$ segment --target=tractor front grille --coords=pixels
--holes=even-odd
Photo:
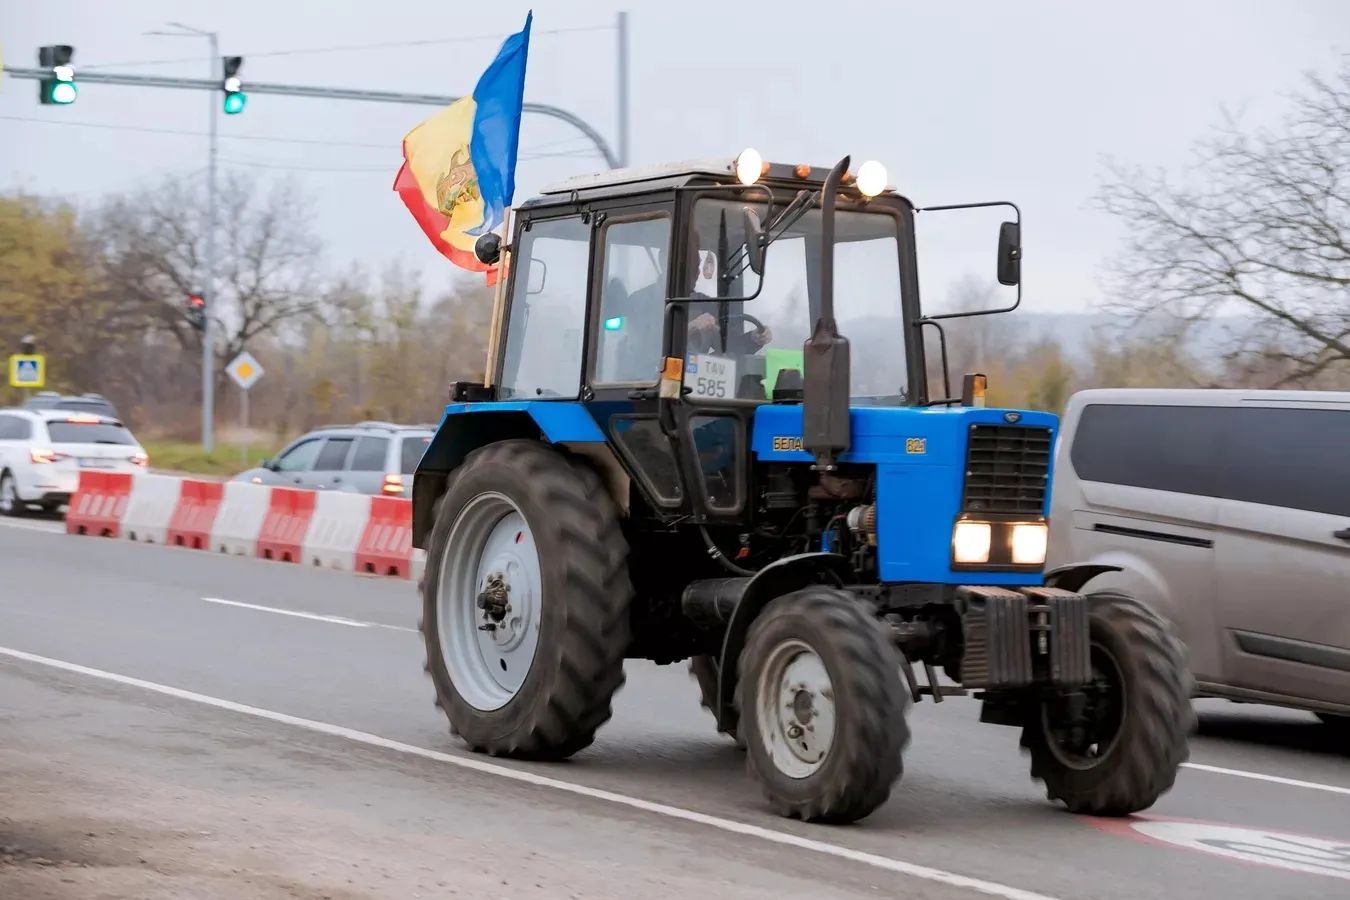
[[[962,512],[1042,515],[1047,492],[1052,446],[1052,430],[1047,427],[1011,425],[976,424],[970,427],[967,452]]]

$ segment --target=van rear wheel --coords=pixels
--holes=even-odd
[[[1345,716],[1318,712],[1317,716],[1332,735],[1344,739],[1350,739],[1350,716]]]

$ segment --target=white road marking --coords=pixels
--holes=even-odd
[[[184,700],[340,738],[489,775],[630,808],[784,846],[814,852],[906,876],[957,887],[1006,900],[1057,900],[1050,896],[779,831],[578,784],[470,758],[414,746],[356,730],[256,707],[0,646],[0,654],[28,662],[162,694]]]
[[[1221,857],[1309,874],[1330,876],[1350,880],[1350,843],[1264,830],[1205,823],[1145,819],[1133,822],[1129,826],[1132,830],[1152,840]]]
[[[65,534],[65,524],[61,522],[46,522],[36,521],[28,522],[9,519],[0,519],[0,526],[57,534]]]
[[[1346,795],[1350,795],[1350,787],[1345,787],[1301,780],[1247,771],[1195,763],[1183,763],[1185,768],[1217,774],[1249,779],[1288,786]]]
[[[213,603],[275,614],[362,628],[380,628],[408,632],[416,632],[414,628],[351,619],[347,618],[259,605],[219,598],[203,597],[204,602]]]

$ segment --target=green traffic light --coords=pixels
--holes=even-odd
[[[77,96],[77,88],[74,83],[67,81],[53,81],[47,85],[47,99],[50,104],[65,105],[73,103]]]
[[[242,112],[246,103],[246,94],[239,92],[225,94],[223,105],[223,110],[225,114],[233,115]]]

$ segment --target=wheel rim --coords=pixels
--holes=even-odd
[[[537,546],[528,524],[517,506],[502,494],[491,492],[473,497],[460,513],[451,528],[441,560],[437,599],[439,643],[451,682],[468,705],[485,712],[506,706],[520,689],[531,668],[538,644],[541,617],[541,576]]]
[[[7,475],[0,479],[0,511],[7,514],[13,512],[17,507],[17,495],[14,487],[12,478]]]
[[[1085,771],[1096,767],[1111,754],[1119,742],[1123,729],[1128,697],[1123,670],[1116,657],[1105,645],[1095,641],[1091,644],[1091,661],[1093,680],[1086,690],[1091,693],[1081,723],[1056,723],[1051,717],[1051,703],[1041,704],[1041,726],[1051,752],[1059,762],[1070,769]]]
[[[818,771],[827,760],[835,732],[835,701],[832,683],[822,660],[804,641],[792,639],[780,643],[773,649],[760,672],[757,685],[757,723],[759,733],[776,769],[792,779],[803,779]]]

